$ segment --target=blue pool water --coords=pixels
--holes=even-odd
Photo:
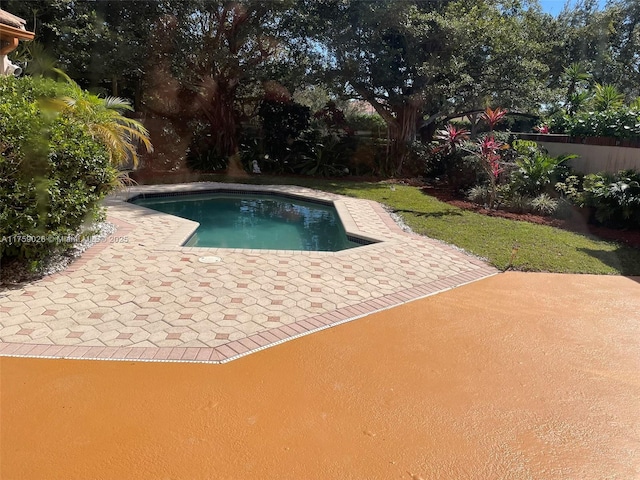
[[[200,226],[184,246],[259,249],[322,251],[339,251],[360,245],[349,240],[334,207],[308,202],[270,195],[228,194],[213,193],[215,194],[195,194],[176,196],[143,198],[133,199],[132,203],[169,214],[199,222]]]

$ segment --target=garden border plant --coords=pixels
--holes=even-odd
[[[129,161],[135,163],[138,140],[150,150],[147,133],[140,123],[122,116],[122,111],[130,108],[125,100],[114,98],[103,99],[82,90],[72,81],[60,82],[39,77],[0,77],[0,139],[0,259],[28,263],[30,270],[38,270],[51,255],[71,248],[80,232],[104,217],[99,201],[119,185],[120,176],[116,166]]]

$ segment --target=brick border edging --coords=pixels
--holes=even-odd
[[[500,272],[484,264],[479,268],[398,292],[373,299],[327,313],[300,320],[281,327],[275,328],[215,347],[127,347],[71,346],[32,344],[0,343],[0,356],[15,357],[86,360],[100,360],[158,362],[181,362],[223,364],[261,350],[313,333],[330,328],[379,312],[496,275]]]

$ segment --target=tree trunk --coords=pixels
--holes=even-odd
[[[477,132],[480,118],[480,114],[476,113],[473,113],[467,116],[471,124],[470,138],[475,139],[477,135]]]
[[[211,136],[213,143],[213,147],[218,155],[227,159],[237,153],[238,148],[237,133],[237,122],[236,113],[234,107],[235,91],[235,87],[221,86],[219,82],[218,85],[205,108],[205,114],[211,125]]]
[[[402,175],[409,153],[409,144],[416,140],[419,114],[423,103],[411,99],[395,109],[396,116],[395,117],[396,121],[390,125],[391,154],[394,164],[395,174]]]
[[[416,139],[419,124],[420,114],[424,105],[424,100],[420,95],[408,96],[402,104],[393,106],[380,103],[367,89],[360,85],[354,84],[355,89],[364,99],[370,103],[387,124],[388,129],[388,156],[391,160],[392,165],[388,166],[389,162],[381,168],[383,175],[392,173],[401,174],[408,154],[408,144]]]

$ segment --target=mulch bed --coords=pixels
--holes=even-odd
[[[517,213],[499,210],[491,210],[461,198],[450,188],[440,185],[423,185],[419,187],[423,192],[453,206],[466,210],[489,216],[505,218],[510,220],[525,221],[532,223],[551,226],[582,234],[590,234],[606,240],[619,242],[640,249],[640,230],[630,230],[614,229],[588,223],[589,212],[584,209],[574,208],[569,218],[561,219],[527,213]]]

